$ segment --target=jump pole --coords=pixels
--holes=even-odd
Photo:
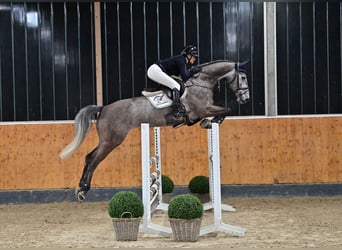
[[[154,143],[155,155],[152,157],[150,157],[150,135],[149,124],[145,123],[141,123],[141,141],[142,163],[142,198],[144,206],[144,213],[142,221],[144,221],[140,224],[139,229],[141,232],[145,232],[161,234],[168,236],[170,236],[172,232],[170,227],[163,226],[152,223],[152,213],[158,209],[167,211],[168,204],[162,202],[162,190],[161,179],[162,173],[161,169],[160,128],[158,127],[154,127]],[[152,173],[156,179],[157,184],[154,188],[156,193],[151,192],[151,167],[155,164],[155,172]],[[151,193],[153,196],[151,199]]]
[[[204,204],[205,210],[213,207],[214,224],[209,225],[201,228],[200,235],[204,235],[210,233],[219,231],[237,236],[244,236],[246,230],[243,228],[223,223],[222,220],[222,210],[229,211],[236,211],[232,206],[226,205],[221,203],[221,188],[220,165],[220,150],[219,127],[219,123],[212,123],[212,128],[208,130],[208,160],[210,180],[210,192],[211,202]]]

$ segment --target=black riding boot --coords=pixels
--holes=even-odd
[[[183,116],[186,112],[185,108],[181,102],[180,101],[180,91],[178,89],[174,88],[173,90],[172,88],[173,104],[173,115],[175,118],[179,118]]]

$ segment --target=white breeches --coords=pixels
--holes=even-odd
[[[147,73],[147,75],[150,79],[171,89],[171,90],[175,88],[179,90],[180,90],[180,85],[171,77],[164,72],[162,70],[157,64],[153,64],[148,68]]]

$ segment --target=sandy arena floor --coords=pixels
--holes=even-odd
[[[197,242],[176,242],[170,237],[153,234],[139,233],[137,241],[124,242],[116,241],[112,223],[107,212],[107,202],[88,202],[80,203],[76,202],[62,203],[15,205],[0,205],[0,247],[53,247],[86,248],[94,247],[109,248],[125,247],[144,248],[222,248],[239,248],[304,247],[326,247],[333,248],[342,247],[342,196],[333,197],[302,197],[280,198],[239,198],[223,199],[223,203],[236,207],[236,212],[223,212],[223,222],[229,224],[245,228],[247,230],[245,236],[239,237],[219,232],[201,236]],[[153,217],[153,223],[169,226],[166,211],[157,211]],[[212,223],[213,211],[206,211],[202,225]]]

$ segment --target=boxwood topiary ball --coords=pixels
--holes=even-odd
[[[209,193],[209,177],[199,175],[201,176],[196,176],[191,179],[188,186],[190,192],[193,193],[202,194]]]
[[[161,178],[162,184],[162,193],[172,193],[174,188],[174,184],[172,180],[169,176],[163,175],[162,176],[162,180]]]
[[[188,194],[181,194],[172,198],[169,203],[168,210],[168,217],[170,218],[183,219],[190,219],[201,218],[203,215],[203,205],[200,199],[192,195]]]
[[[143,203],[140,197],[135,193],[131,191],[120,191],[115,194],[112,197],[109,201],[108,206],[108,212],[111,218],[135,218],[142,217],[144,213],[144,208]]]

